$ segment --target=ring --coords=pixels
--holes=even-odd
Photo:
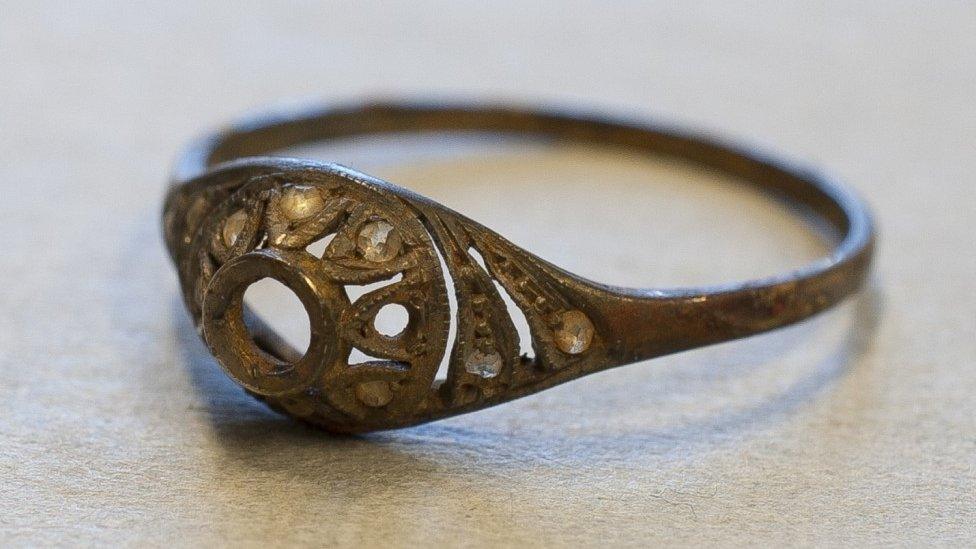
[[[863,285],[872,257],[875,233],[866,206],[851,191],[816,172],[757,151],[668,126],[579,113],[467,104],[426,104],[393,102],[317,108],[252,118],[197,140],[180,159],[166,198],[163,219],[166,245],[177,269],[186,307],[209,349],[229,376],[272,408],[333,432],[361,432],[403,427],[490,407],[605,369],[772,330],[805,319],[838,303]],[[512,133],[626,148],[648,154],[681,158],[748,182],[835,229],[837,243],[830,254],[794,272],[733,285],[677,289],[631,289],[607,286],[578,277],[518,247],[490,229],[438,203],[390,183],[339,165],[266,155],[289,146],[362,134],[466,130]],[[310,319],[310,344],[303,355],[248,312],[242,298],[248,286],[264,278],[276,279],[297,295]],[[407,309],[406,326],[397,334],[383,334],[374,326],[377,313],[390,304]],[[521,354],[519,336],[503,294],[507,295],[528,321],[533,353]],[[351,301],[343,287],[352,285],[380,286]],[[353,349],[375,359],[350,364]],[[313,253],[309,246],[325,240],[325,252]],[[447,378],[437,379],[438,369],[446,358]],[[453,285],[455,304],[448,298],[448,277]]]

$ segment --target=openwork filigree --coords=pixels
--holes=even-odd
[[[170,220],[170,231],[184,233],[189,245],[182,252],[181,273],[189,308],[198,320],[205,340],[228,373],[250,391],[276,407],[333,430],[352,431],[416,422],[522,395],[554,371],[577,367],[602,352],[602,339],[589,315],[574,304],[546,265],[489,230],[445,208],[390,185],[338,166],[304,164],[257,175],[240,173],[244,181],[208,188],[211,196],[188,193],[175,200],[200,200],[209,204],[186,208],[186,220]],[[313,331],[308,351],[301,357],[271,334],[250,334],[242,295],[249,285],[265,277],[276,278],[297,293],[309,315]],[[409,313],[406,328],[392,336],[377,332],[374,319],[384,305],[401,304]],[[527,319],[532,335],[533,357],[520,355],[519,335],[500,292],[508,293]],[[351,302],[343,287],[391,281]],[[458,308],[452,316],[443,271],[451,276]],[[362,363],[349,363],[353,348],[378,359]],[[450,353],[446,379],[434,380],[445,353]],[[324,238],[329,241],[320,257],[307,248]],[[456,334],[449,350],[448,333],[453,320]]]

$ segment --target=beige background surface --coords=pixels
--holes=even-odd
[[[976,239],[971,232],[976,206],[976,5],[970,2],[784,3],[565,2],[542,5],[503,1],[298,3],[218,2],[4,2],[0,8],[0,350],[0,545],[123,543],[127,545],[264,544],[467,545],[742,544],[976,544]],[[764,143],[833,170],[871,200],[882,234],[871,290],[860,299],[806,324],[764,336],[603,373],[497,409],[403,431],[333,439],[264,410],[224,377],[198,341],[178,300],[175,275],[159,243],[159,207],[169,166],[185,139],[250,109],[286,98],[429,92],[601,106],[619,112],[662,117]],[[416,189],[485,223],[544,257],[591,278],[627,285],[670,286],[742,279],[796,266],[823,250],[798,222],[757,195],[684,166],[589,149],[413,140],[409,142],[349,143],[317,153]]]

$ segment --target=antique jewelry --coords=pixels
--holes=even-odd
[[[383,103],[319,109],[261,117],[235,125],[197,141],[182,158],[165,203],[164,224],[166,244],[178,270],[186,306],[214,356],[233,379],[275,409],[335,432],[357,432],[402,427],[477,410],[521,397],[594,372],[684,350],[756,334],[794,323],[830,307],[862,286],[872,257],[873,227],[864,205],[852,192],[817,173],[760,153],[665,126],[549,111],[476,105]],[[775,277],[719,287],[676,289],[630,289],[606,286],[580,278],[529,253],[469,218],[405,189],[339,165],[261,155],[298,144],[362,134],[455,130],[510,132],[626,148],[649,154],[679,157],[747,181],[820,218],[837,231],[838,244],[829,255],[801,269]],[[268,276],[283,283],[300,298],[312,326],[307,353],[298,353],[255,319],[247,328],[243,294],[249,285]],[[383,335],[373,324],[378,311],[388,304],[401,304],[408,312],[407,326],[395,336]],[[521,355],[518,334],[496,283],[509,294],[530,325],[533,356]],[[343,287],[392,279],[397,280],[350,301]],[[353,348],[379,359],[357,364],[349,363]],[[457,311],[451,312],[444,272],[453,280]],[[321,257],[306,251],[310,244],[331,237]],[[450,355],[446,380],[434,379],[446,352]],[[453,322],[456,336],[449,348],[448,333]]]

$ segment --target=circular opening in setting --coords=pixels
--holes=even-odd
[[[308,350],[311,336],[311,328],[309,316],[303,304],[296,294],[284,284],[274,278],[264,278],[250,285],[244,293],[245,314],[244,321],[251,339],[257,347],[287,362],[296,362],[302,358]],[[287,352],[274,344],[275,335],[289,345],[295,352]]]
[[[381,334],[390,337],[394,337],[400,335],[407,327],[409,320],[409,314],[406,308],[399,304],[387,304],[378,311],[374,319],[374,328]]]

